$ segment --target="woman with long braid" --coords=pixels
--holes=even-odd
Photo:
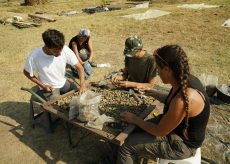
[[[121,120],[137,125],[137,126],[144,131],[138,131],[130,135],[119,151],[117,159],[117,163],[121,163],[130,164],[135,162],[136,155],[152,159],[156,158],[171,159],[175,159],[175,160],[187,158],[193,156],[195,153],[197,148],[201,147],[205,137],[205,132],[210,112],[210,106],[208,97],[200,81],[194,76],[190,74],[187,56],[181,47],[177,45],[167,45],[158,49],[154,53],[159,75],[164,84],[170,84],[172,87],[168,95],[159,93],[156,91],[152,90],[151,94],[156,98],[165,104],[163,113],[153,120],[145,121],[133,114],[128,112],[121,113]]]

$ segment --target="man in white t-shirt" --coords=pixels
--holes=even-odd
[[[82,94],[86,89],[84,77],[84,69],[80,63],[77,59],[73,51],[63,44],[65,43],[64,35],[60,32],[54,29],[47,29],[42,35],[43,40],[45,46],[37,48],[32,51],[28,57],[24,66],[24,75],[29,79],[34,82],[40,87],[40,91],[37,93],[45,99],[53,98],[61,94],[63,94],[75,88],[74,84],[66,79],[65,75],[66,69],[66,65],[68,64],[76,67],[79,73],[80,82],[80,86],[79,90]],[[34,76],[37,71],[38,77]]]

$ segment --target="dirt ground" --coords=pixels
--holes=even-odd
[[[43,44],[41,38],[41,33],[50,28],[54,28],[62,31],[65,35],[67,44],[71,37],[77,34],[81,27],[88,27],[92,32],[92,37],[95,53],[95,61],[98,63],[109,63],[113,66],[110,68],[95,68],[92,77],[89,81],[95,81],[102,80],[104,76],[110,72],[118,70],[123,67],[123,58],[124,40],[129,36],[133,34],[138,34],[142,36],[144,43],[144,48],[151,52],[155,49],[161,46],[172,43],[176,43],[182,46],[185,50],[190,60],[191,72],[196,75],[204,74],[212,74],[217,76],[220,84],[230,84],[230,57],[230,50],[229,46],[230,40],[230,28],[225,28],[220,25],[226,20],[230,18],[230,3],[226,0],[191,0],[186,2],[216,4],[222,6],[218,8],[198,10],[183,9],[175,7],[180,3],[185,3],[185,1],[166,1],[162,2],[154,0],[150,7],[152,9],[157,9],[171,12],[171,14],[157,18],[140,21],[120,17],[128,14],[144,12],[148,9],[125,9],[89,15],[84,13],[83,14],[68,16],[59,16],[55,13],[67,10],[79,10],[83,8],[101,5],[102,1],[98,0],[93,1],[89,0],[79,1],[53,1],[48,4],[27,7],[22,5],[17,1],[0,1],[0,19],[4,19],[17,15],[21,16],[25,19],[28,19],[28,13],[39,11],[48,12],[49,16],[58,20],[52,23],[46,22],[42,22],[42,26],[24,29],[18,29],[11,25],[0,25],[0,104],[0,163],[72,163],[89,163],[98,162],[111,149],[107,143],[91,134],[82,138],[75,149],[69,147],[65,128],[61,120],[53,133],[47,134],[42,127],[36,125],[34,130],[29,126],[29,102],[30,94],[20,90],[21,86],[28,87],[32,87],[33,83],[26,79],[22,73],[24,63],[26,58],[31,50]],[[222,104],[218,105],[212,104],[212,111],[207,132],[207,137],[202,148],[202,156],[208,159],[210,163],[230,163],[229,132],[229,105]],[[74,142],[77,142],[86,132],[76,128],[73,130]],[[120,0],[116,3],[124,3],[125,1]]]

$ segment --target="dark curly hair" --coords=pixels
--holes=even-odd
[[[63,34],[63,33],[60,32],[60,31],[53,29],[50,29],[46,30],[44,33],[43,31],[42,37],[45,44],[48,48],[58,48],[62,49],[65,43],[65,38]]]
[[[178,45],[166,45],[156,50],[155,58],[156,60],[157,65],[161,68],[167,66],[171,68],[179,85],[181,89],[181,93],[184,103],[184,109],[186,113],[185,121],[185,125],[186,125],[183,131],[184,136],[187,138],[188,138],[187,129],[189,125],[188,124],[189,105],[189,101],[187,92],[186,90],[188,86],[188,80],[190,72],[187,55],[186,54],[182,48]]]

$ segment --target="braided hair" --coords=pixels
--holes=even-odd
[[[188,124],[189,107],[189,103],[188,94],[186,90],[188,86],[188,80],[190,72],[189,70],[188,59],[186,54],[182,48],[180,46],[176,45],[167,45],[157,50],[156,51],[157,55],[156,56],[156,62],[159,67],[162,68],[166,66],[170,67],[172,70],[179,85],[181,89],[181,93],[184,103],[184,109],[186,113],[185,120],[185,126],[183,130],[183,134],[186,139],[188,139],[188,134],[187,130],[189,125]]]

